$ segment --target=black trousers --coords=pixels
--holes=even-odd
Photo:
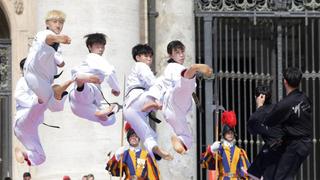
[[[273,179],[277,165],[277,164],[279,161],[283,152],[284,151],[279,148],[277,149],[269,149],[267,145],[264,145],[259,153],[256,157],[253,162],[250,166],[248,170],[249,173],[259,178],[261,178],[262,175],[264,179],[265,180],[273,180]]]
[[[276,180],[293,180],[300,167],[303,162],[307,157],[309,154],[312,147],[312,142],[309,138],[308,140],[299,139],[297,140],[293,140],[288,142],[287,146],[279,161],[277,165],[276,171],[273,179]]]

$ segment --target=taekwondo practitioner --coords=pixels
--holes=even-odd
[[[111,125],[115,123],[115,115],[113,111],[114,105],[106,107],[101,103],[105,100],[101,88],[101,83],[107,82],[111,89],[111,93],[116,96],[120,95],[120,90],[114,67],[105,60],[102,56],[104,52],[106,43],[106,36],[101,33],[93,33],[85,36],[86,40],[86,45],[89,51],[89,53],[84,61],[78,66],[72,69],[72,78],[76,81],[74,88],[70,93],[69,99],[72,112],[76,115],[80,117],[91,121],[98,122],[102,125],[105,126]]]
[[[158,166],[156,160],[152,157],[147,150],[143,149],[139,146],[140,139],[133,129],[131,127],[129,123],[126,123],[125,128],[127,135],[127,140],[129,144],[129,148],[124,146],[118,149],[113,157],[108,161],[106,169],[113,176],[120,176],[120,167],[122,164],[122,171],[124,172],[126,180],[134,179],[138,179],[158,180],[160,179],[160,174]]]
[[[219,180],[229,180],[248,179],[248,176],[246,175],[246,171],[250,164],[245,150],[235,145],[236,142],[235,137],[235,131],[234,127],[236,126],[236,116],[234,111],[225,111],[222,115],[222,124],[223,124],[221,141],[217,141],[207,148],[206,152],[202,153],[201,158],[201,164],[202,168],[206,168],[211,170],[215,170],[215,158],[218,157],[218,170]]]
[[[157,136],[153,129],[150,126],[147,120],[147,116],[149,112],[142,112],[141,110],[143,106],[146,102],[153,101],[157,101],[153,98],[148,96],[146,92],[154,84],[156,79],[153,73],[150,68],[152,61],[153,53],[153,49],[149,45],[145,44],[139,44],[134,46],[132,50],[132,55],[135,62],[134,66],[131,71],[127,78],[126,84],[124,108],[123,112],[125,118],[130,124],[141,140],[144,146],[151,154],[155,154],[166,160],[172,160],[173,158],[169,153],[159,147],[156,140]]]
[[[170,58],[162,76],[158,78],[154,86],[153,85],[147,93],[147,97],[154,97],[150,99],[154,99],[157,100],[163,104],[162,111],[166,120],[172,127],[176,135],[173,135],[171,139],[172,144],[175,151],[181,154],[185,153],[192,145],[192,135],[187,123],[186,116],[191,110],[192,106],[192,94],[195,90],[196,84],[195,76],[198,72],[203,74],[204,76],[209,77],[212,75],[212,69],[208,66],[204,64],[193,64],[190,68],[186,68],[183,64],[185,59],[185,47],[183,43],[177,40],[170,42],[167,47],[167,52]],[[149,101],[143,106],[142,111],[149,111],[155,109],[159,109],[159,103],[155,101]]]
[[[16,87],[14,96],[16,101],[16,114],[15,119],[16,121],[14,127],[14,134],[25,147],[28,151],[24,152],[18,148],[15,149],[16,153],[16,158],[18,162],[22,163],[26,161],[28,165],[39,165],[45,161],[45,154],[41,145],[38,132],[38,126],[43,122],[44,118],[44,114],[36,115],[29,113],[31,106],[39,106],[38,99],[31,89],[28,87],[26,82],[23,76],[18,80]],[[21,72],[23,72],[23,68],[25,63],[26,57],[20,63]]]
[[[64,67],[64,62],[61,56],[61,51],[58,43],[70,44],[71,40],[68,36],[59,34],[62,30],[65,19],[65,15],[63,12],[56,10],[48,11],[45,21],[47,29],[43,31],[38,32],[29,51],[24,67],[24,78],[28,87],[37,96],[34,98],[37,102],[32,101],[32,105],[25,111],[23,116],[17,118],[25,120],[18,120],[17,126],[17,130],[15,130],[16,135],[29,151],[24,153],[20,148],[15,148],[15,155],[18,162],[21,163],[27,161],[29,165],[39,165],[45,161],[45,157],[38,136],[38,125],[43,122],[44,113],[47,108],[54,112],[63,110],[67,92],[65,91],[67,88],[73,81],[69,80],[60,85],[52,85],[54,79],[57,73],[57,67]],[[23,127],[23,132],[18,130]],[[19,99],[19,95],[15,96]],[[19,105],[19,100],[16,101]],[[26,124],[25,121],[30,122]]]
[[[44,112],[47,108],[53,112],[58,111],[62,111],[66,97],[67,92],[65,91],[67,88],[73,81],[69,80],[65,82],[61,85],[52,85],[54,77],[57,73],[57,67],[63,67],[65,63],[62,58],[59,43],[70,44],[71,40],[67,35],[60,34],[61,30],[62,31],[65,20],[65,14],[62,12],[57,10],[49,11],[45,19],[47,29],[43,31],[38,32],[29,51],[27,59],[25,63],[24,70],[24,76],[29,88],[37,95],[39,103],[43,104],[43,108],[38,110],[39,112],[43,111]]]

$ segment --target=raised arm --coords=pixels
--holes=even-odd
[[[51,45],[53,45],[55,43],[70,44],[71,42],[71,38],[69,36],[60,34],[58,35],[52,34],[48,34],[50,35],[47,35],[45,40],[46,44]]]

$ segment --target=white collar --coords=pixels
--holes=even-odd
[[[133,151],[137,152],[141,151],[141,149],[138,145],[137,147],[130,146],[129,149]]]
[[[230,148],[234,146],[236,142],[236,140],[234,139],[231,141],[230,142],[222,138],[221,141],[223,146],[226,146]]]

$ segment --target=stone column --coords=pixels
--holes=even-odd
[[[159,15],[156,20],[156,68],[158,73],[162,72],[166,65],[166,61],[168,57],[166,49],[168,43],[173,40],[179,40],[183,42],[186,47],[186,57],[184,65],[188,67],[191,64],[195,62],[195,26],[193,10],[193,0],[187,0],[183,1],[179,0],[156,0],[156,8]],[[192,131],[194,138],[194,142],[193,146],[186,155],[177,154],[172,148],[170,138],[172,134],[172,128],[164,121],[159,125],[157,126],[157,130],[159,137],[159,145],[174,154],[174,161],[160,161],[159,166],[160,164],[161,175],[163,179],[167,179],[169,177],[172,179],[182,180],[196,179],[196,166],[197,162],[196,157],[196,112],[194,107],[194,112],[188,115],[188,120],[189,126]]]
[[[37,5],[34,10],[37,16],[36,26],[38,31],[45,29],[45,23],[44,18],[47,12],[52,9],[56,9],[64,11],[67,16],[62,33],[70,36],[72,39],[71,45],[62,45],[63,54],[66,64],[63,75],[55,82],[58,83],[70,79],[71,75],[70,71],[72,67],[78,65],[85,57],[88,52],[83,36],[89,33],[99,32],[104,33],[108,36],[106,48],[104,56],[116,69],[121,88],[123,89],[124,75],[128,73],[134,62],[131,56],[131,48],[138,43],[140,38],[139,15],[140,6],[138,1],[114,0],[95,0],[91,1],[83,0],[71,1],[49,0],[36,1]],[[108,127],[104,127],[97,123],[82,119],[77,117],[72,113],[68,102],[66,102],[64,111],[57,113],[47,111],[45,115],[45,122],[49,124],[61,126],[59,129],[52,128],[40,125],[39,129],[39,133],[46,156],[46,161],[42,165],[31,168],[32,175],[34,180],[53,180],[62,179],[63,175],[68,175],[73,179],[80,179],[84,175],[90,173],[94,174],[97,179],[110,179],[105,168],[108,152],[113,151],[120,147],[121,127],[121,110],[118,115],[116,124]],[[122,105],[123,93],[118,97],[111,97],[110,88],[104,88],[103,90],[107,99],[111,102],[117,101]],[[15,174],[15,179],[21,179],[22,174]],[[19,164],[17,168],[23,168],[27,166]]]
[[[21,76],[19,64],[22,58],[26,57],[28,50],[28,46],[30,42],[30,39],[35,32],[36,29],[35,24],[35,1],[29,0],[17,0],[13,1],[0,1],[0,8],[4,13],[7,20],[10,32],[11,48],[11,63],[12,67],[11,70],[12,86],[11,90],[12,94],[12,115],[9,117],[12,117],[11,125],[7,127],[10,134],[5,136],[11,138],[10,143],[10,147],[6,147],[2,150],[7,152],[7,148],[11,148],[12,145],[11,153],[9,157],[12,163],[8,164],[13,166],[8,169],[12,169],[12,174],[9,172],[4,172],[5,175],[13,178],[11,179],[21,179],[24,172],[29,170],[27,166],[23,165],[18,165],[15,160],[13,155],[13,151],[14,147],[21,146],[13,134],[12,128],[14,125],[15,107],[14,92],[16,85],[16,83]]]

